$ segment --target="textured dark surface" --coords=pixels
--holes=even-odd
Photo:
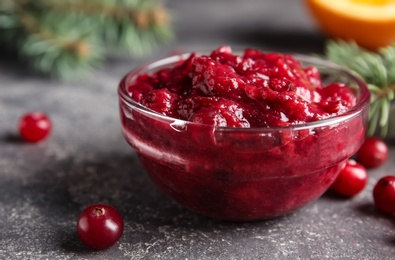
[[[255,47],[296,52],[320,52],[324,38],[317,32],[302,6],[302,1],[287,0],[275,1],[246,0],[242,1],[179,1],[167,1],[175,14],[174,26],[178,37],[176,41],[163,47],[151,56],[141,60],[116,57],[111,58],[104,68],[96,72],[89,80],[82,83],[61,83],[26,72],[13,59],[0,57],[0,259],[390,259],[395,257],[395,224],[393,216],[386,216],[375,211],[371,194],[374,183],[383,175],[394,174],[395,148],[391,146],[390,161],[377,170],[371,170],[369,184],[363,193],[349,200],[343,199],[329,193],[304,208],[286,216],[272,220],[249,223],[235,223],[218,221],[197,215],[175,204],[161,194],[152,184],[142,169],[133,151],[125,142],[121,134],[116,89],[118,81],[125,73],[138,64],[165,54],[172,49],[196,50],[214,48],[221,44],[230,44],[235,47]],[[82,245],[75,233],[76,220],[83,207],[96,202],[110,203],[120,210],[125,220],[125,232],[119,243],[106,251],[92,251]],[[16,126],[20,115],[31,110],[41,110],[47,112],[53,120],[54,128],[51,137],[44,142],[32,145],[21,142],[17,137]]]

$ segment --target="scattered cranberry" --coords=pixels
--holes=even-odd
[[[356,154],[358,162],[365,166],[367,168],[372,168],[377,167],[381,165],[387,161],[388,157],[388,148],[386,144],[381,139],[373,137],[367,137],[364,143]]]
[[[384,212],[391,213],[395,213],[395,176],[385,176],[378,181],[375,186],[373,192],[374,201],[376,208]]]
[[[363,190],[367,183],[368,179],[368,175],[366,169],[361,165],[357,163],[353,160],[349,160],[339,174],[337,178],[333,184],[331,188],[337,193],[341,195],[350,197],[355,195],[359,193]]]
[[[32,112],[26,114],[22,116],[19,122],[19,132],[22,139],[28,142],[38,142],[46,138],[49,134],[51,130],[52,126],[51,122],[48,116],[41,112]]]
[[[79,236],[83,243],[90,247],[94,249],[104,249],[109,247],[113,245],[118,241],[122,234],[124,226],[123,219],[118,210],[113,207],[109,205],[103,204],[93,204],[84,209],[79,218],[77,224],[77,232]]]

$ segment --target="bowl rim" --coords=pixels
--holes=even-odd
[[[291,129],[295,131],[325,127],[341,123],[358,116],[362,113],[369,103],[370,99],[370,92],[364,80],[354,73],[330,61],[317,57],[308,56],[304,54],[296,53],[282,53],[285,54],[290,55],[300,62],[306,62],[326,67],[338,71],[350,79],[355,82],[361,92],[357,104],[353,107],[343,114],[321,120],[292,125],[269,127],[254,127],[246,128],[238,127],[216,126],[188,121],[167,116],[161,114],[148,108],[133,100],[126,89],[126,83],[132,80],[139,75],[143,73],[149,73],[162,67],[175,64],[177,62],[183,59],[187,59],[193,53],[200,55],[207,55],[207,53],[201,52],[188,52],[185,53],[174,55],[148,62],[137,67],[129,71],[121,80],[118,86],[118,95],[121,100],[132,109],[136,109],[141,112],[157,120],[164,120],[181,125],[190,125],[212,127],[217,131],[234,132],[261,132],[274,131],[289,130]],[[268,51],[263,51],[266,53],[271,53]],[[232,53],[239,54],[234,52]]]

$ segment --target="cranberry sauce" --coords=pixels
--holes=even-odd
[[[242,56],[233,55],[230,47],[224,46],[212,52],[209,56],[193,54],[187,59],[172,67],[159,70],[151,75],[143,74],[130,84],[127,89],[133,99],[150,109],[167,116],[188,121],[218,126],[239,127],[243,128],[293,125],[320,120],[342,114],[355,105],[356,99],[348,87],[340,83],[333,83],[328,86],[323,86],[318,70],[314,67],[303,68],[297,60],[289,55],[277,53],[264,53],[258,50],[247,49]]]
[[[166,194],[182,205],[194,211],[214,218],[243,221],[264,219],[282,215],[301,207],[317,198],[327,190],[350,156],[356,152],[362,143],[366,128],[368,96],[360,94],[368,92],[364,84],[346,72],[301,57],[306,67],[290,55],[274,53],[264,53],[249,48],[242,56],[233,55],[229,47],[222,47],[206,56],[194,54],[179,62],[176,57],[171,57],[167,67],[163,67],[163,60],[131,72],[120,84],[121,119],[125,138],[136,151],[143,166],[154,183]],[[319,72],[323,68],[334,82],[324,85]],[[313,124],[299,125],[332,117],[337,119]],[[143,109],[131,99],[152,110]],[[351,83],[355,88],[356,97],[350,87]]]

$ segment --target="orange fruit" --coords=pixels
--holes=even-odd
[[[311,12],[318,24],[325,33],[332,38],[341,39],[348,41],[352,40],[361,46],[373,50],[395,43],[395,0],[305,0],[308,8]]]

